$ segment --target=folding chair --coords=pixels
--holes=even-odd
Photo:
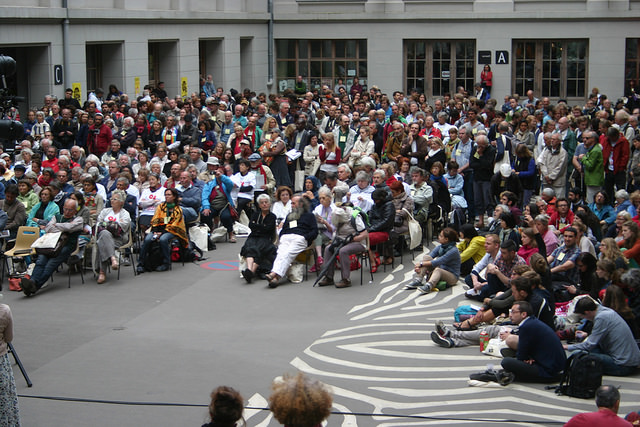
[[[14,270],[14,257],[23,258],[36,253],[30,246],[40,237],[40,231],[39,227],[20,226],[17,232],[15,246],[4,254],[4,256],[12,259],[12,270]]]
[[[120,265],[124,255],[126,255],[125,251],[128,249],[133,247],[134,243],[134,239],[133,234],[131,228],[129,230],[129,237],[128,242],[121,246],[116,249],[118,256],[118,264]],[[136,266],[134,254],[134,250],[131,250],[131,264],[135,277],[136,275]],[[121,268],[118,268],[117,280],[119,280],[120,272]]]

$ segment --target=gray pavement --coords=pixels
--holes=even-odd
[[[466,386],[469,373],[483,370],[488,363],[499,365],[499,360],[480,354],[477,347],[442,349],[432,343],[428,335],[437,319],[451,323],[453,310],[462,299],[462,287],[423,296],[401,289],[410,274],[410,256],[404,255],[405,264],[375,274],[375,283],[359,285],[359,272],[352,272],[353,286],[346,289],[312,288],[313,275],[305,282],[268,289],[264,280],[247,285],[236,271],[203,268],[226,268],[224,261],[235,261],[243,240],[236,244],[222,243],[200,264],[174,265],[172,271],[134,276],[131,267],[122,267],[120,282],[111,274],[104,285],[97,285],[90,275],[82,285],[78,274],[72,276],[71,289],[67,288],[66,270],[54,276],[54,283],[29,299],[4,287],[4,302],[12,307],[15,325],[15,347],[35,385],[28,389],[16,365],[14,369],[19,394],[137,402],[158,402],[206,405],[212,388],[225,383],[239,390],[252,407],[265,407],[272,379],[300,369],[332,386],[336,411],[450,417],[530,420],[563,422],[577,412],[595,410],[593,401],[557,397],[540,385],[512,385],[498,389],[481,389]],[[21,397],[20,402],[23,426],[197,426],[206,421],[206,407],[138,406],[56,401]],[[328,425],[357,426],[398,426],[444,424],[449,422],[402,418],[331,415]],[[622,413],[640,409],[633,404],[640,401],[639,377],[609,380],[622,387]],[[247,426],[277,426],[267,411],[246,411]],[[471,425],[497,425],[489,421]]]

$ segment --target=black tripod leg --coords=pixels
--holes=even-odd
[[[13,356],[15,361],[24,377],[26,381],[28,387],[32,387],[32,383],[28,375],[17,354],[15,349],[11,343],[8,344],[9,350]]]

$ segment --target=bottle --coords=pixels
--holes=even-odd
[[[480,350],[482,353],[485,349],[490,339],[489,335],[486,331],[482,331],[483,332],[480,332],[480,340],[479,342],[480,346]]]

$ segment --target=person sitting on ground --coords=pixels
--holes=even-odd
[[[602,301],[602,305],[612,309],[622,317],[630,328],[635,339],[640,338],[640,329],[636,317],[627,302],[627,298],[622,288],[616,284],[612,284],[606,288]]]
[[[640,229],[637,223],[633,221],[628,221],[623,224],[622,229],[623,240],[620,241],[616,244],[621,248],[625,248],[623,251],[623,255],[629,260],[632,267],[637,267],[640,263]]]
[[[68,198],[65,202],[62,215],[56,213],[46,225],[40,225],[40,228],[46,233],[57,232],[66,233],[68,237],[67,242],[57,256],[50,257],[43,255],[38,255],[33,271],[30,278],[22,278],[21,282],[21,286],[26,296],[33,295],[46,284],[51,276],[56,270],[58,266],[68,259],[70,255],[77,247],[77,239],[83,228],[83,221],[82,217],[77,216],[77,201]]]
[[[519,233],[516,227],[516,223],[514,215],[510,212],[506,212],[501,214],[499,218],[500,222],[500,229],[499,234],[501,242],[505,242],[507,240],[512,240],[515,244],[518,249],[521,244],[521,238]]]
[[[292,198],[292,211],[287,217],[284,222],[280,236],[276,259],[275,259],[271,273],[267,274],[270,288],[276,288],[279,284],[280,279],[285,275],[290,265],[294,258],[312,244],[313,240],[317,237],[318,231],[316,218],[309,210],[309,205],[305,198],[299,195]]]
[[[381,255],[385,258],[383,262],[388,265],[393,262],[391,245],[387,244],[383,245],[389,240],[389,234],[393,228],[395,216],[394,206],[386,189],[382,188],[377,188],[372,194],[372,198],[374,205],[369,212],[369,219],[370,223],[369,230],[369,240],[370,244],[369,253],[370,260],[373,272],[376,272],[380,262],[374,255],[372,248],[376,245],[381,245],[386,252]]]
[[[530,263],[530,258],[535,253],[541,253],[543,257],[546,255],[546,251],[543,238],[537,231],[534,224],[534,227],[525,228],[521,230],[521,237],[522,245],[518,251],[518,255],[522,257],[528,265]]]
[[[272,385],[272,393],[269,397],[269,407],[277,421],[285,426],[298,427],[316,427],[321,425],[323,421],[329,417],[333,401],[330,390],[323,383],[307,377],[300,371],[296,376],[284,375],[282,379],[276,379]]]
[[[561,372],[565,369],[566,357],[562,344],[552,328],[536,318],[531,304],[525,301],[516,301],[509,312],[510,320],[514,325],[518,325],[518,340],[516,357],[505,357],[502,361],[502,366],[505,370],[514,374],[516,381],[535,382],[559,382]],[[527,280],[521,278],[515,280]]]
[[[584,413],[578,414],[571,418],[564,426],[565,427],[601,426],[614,427],[627,427],[633,425],[624,420],[617,415],[619,410],[620,402],[620,396],[619,389],[612,385],[601,385],[596,391],[595,401],[598,411],[589,413]]]
[[[484,301],[485,298],[492,298],[499,292],[503,292],[507,290],[511,281],[514,267],[521,265],[526,265],[526,261],[515,252],[517,248],[515,244],[512,240],[506,240],[500,244],[500,255],[496,257],[495,263],[487,265],[487,283],[482,286],[479,291],[473,292],[468,292],[465,294],[468,298],[480,301]]]
[[[623,318],[612,309],[599,305],[591,298],[583,297],[576,303],[574,312],[582,318],[593,322],[593,328],[591,333],[583,342],[564,346],[565,349],[571,352],[578,350],[587,351],[591,355],[596,357],[602,361],[604,375],[621,376],[626,376],[634,374],[640,364],[640,350],[636,343],[631,330]]]
[[[566,301],[559,291],[563,291],[568,286],[576,284],[578,279],[578,271],[575,264],[577,258],[581,253],[580,249],[577,245],[577,230],[573,227],[567,227],[563,234],[564,240],[564,244],[554,250],[547,258],[552,276],[552,280],[554,283],[553,288],[556,293],[555,297],[557,302],[561,302]]]
[[[484,245],[485,255],[473,267],[469,275],[466,276],[464,280],[469,289],[464,293],[470,296],[478,295],[483,287],[486,283],[486,269],[489,264],[495,264],[497,258],[500,253],[500,245],[499,236],[495,234],[488,234],[484,236],[485,240]]]
[[[209,412],[210,422],[201,426],[203,427],[236,427],[238,421],[242,420],[242,424],[246,424],[243,418],[244,400],[240,393],[231,387],[225,386],[219,386],[211,392],[211,401],[209,405]]]
[[[162,255],[162,263],[154,270],[161,272],[169,269],[171,261],[171,252],[170,241],[177,238],[181,247],[187,247],[189,243],[184,221],[182,210],[178,204],[178,191],[174,188],[167,188],[165,191],[165,201],[157,207],[150,224],[151,231],[146,236],[141,247],[136,272],[140,274],[145,272],[144,263],[151,244],[156,239],[159,243]]]
[[[485,242],[486,238],[478,235],[478,233],[474,226],[470,224],[464,224],[460,229],[459,235],[460,237],[460,242],[457,246],[460,252],[461,262],[461,276],[467,277],[471,273],[474,266],[483,259],[486,253],[485,250]]]
[[[342,280],[338,283],[334,283],[335,263],[331,263],[323,279],[318,282],[318,286],[329,286],[335,284],[335,288],[345,288],[351,286],[350,275],[350,255],[366,252],[368,232],[365,224],[361,216],[356,213],[351,207],[345,206],[340,206],[333,209],[331,222],[335,230],[332,241],[332,245],[338,245],[350,238],[352,239],[348,243],[341,247],[336,255],[340,257],[340,263]],[[329,261],[329,257],[334,254],[331,244],[325,248],[324,257],[324,261]]]
[[[111,198],[111,207],[103,209],[98,216],[96,233],[97,237],[97,257],[99,264],[99,272],[97,280],[98,285],[106,282],[106,272],[108,265],[113,271],[119,268],[118,258],[116,254],[116,249],[129,241],[129,230],[131,226],[131,218],[128,211],[123,208],[126,198],[126,193],[122,190],[113,190]]]
[[[271,205],[271,198],[266,194],[262,194],[257,197],[257,202],[259,210],[252,215],[249,225],[251,232],[241,250],[240,255],[245,257],[247,268],[241,272],[243,277],[250,284],[257,273],[261,278],[265,278],[267,273],[271,271],[276,255],[276,246],[273,244],[276,230],[276,215],[270,211]]]
[[[415,275],[413,279],[404,289],[417,289],[423,294],[427,294],[438,285],[440,281],[445,281],[447,286],[452,286],[456,284],[460,275],[460,253],[457,249],[456,244],[458,241],[458,234],[453,228],[447,227],[439,233],[438,238],[440,245],[433,250],[430,255],[425,255],[422,261],[414,266]],[[423,280],[426,276],[426,282],[422,285]]]

